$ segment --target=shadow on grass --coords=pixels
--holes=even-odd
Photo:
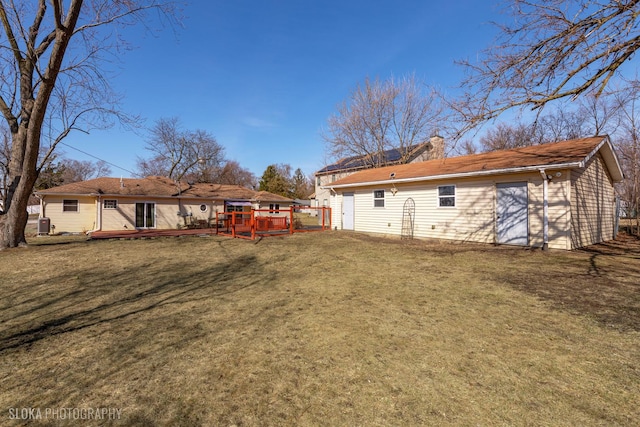
[[[237,292],[260,283],[268,283],[271,278],[265,277],[263,269],[254,256],[240,256],[226,262],[209,265],[205,262],[187,265],[168,262],[161,266],[149,264],[136,267],[136,271],[116,271],[107,267],[98,267],[94,270],[81,273],[75,272],[60,274],[51,281],[51,287],[43,286],[34,296],[34,288],[25,288],[24,293],[30,297],[1,311],[0,318],[5,327],[0,332],[0,352],[28,345],[49,337],[127,318],[145,312],[161,308],[171,312],[168,306],[179,305],[214,298]]]
[[[91,240],[88,236],[84,235],[55,235],[53,236],[35,236],[27,237],[27,244],[30,246],[44,246],[61,245],[76,244],[84,242],[90,244]]]
[[[631,330],[640,331],[640,240],[634,236],[620,235],[616,240],[584,248],[576,251],[578,255],[582,253],[588,255],[588,263],[581,257],[567,265],[568,270],[563,270],[562,265],[547,268],[543,265],[533,274],[524,275],[515,273],[510,274],[505,278],[512,287],[551,302],[557,308],[593,318],[602,325],[624,331]],[[578,269],[577,273],[571,271]]]

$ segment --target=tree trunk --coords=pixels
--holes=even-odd
[[[18,207],[19,203],[14,203],[5,214],[0,217],[0,250],[10,248],[26,246],[25,229],[28,219],[28,214],[26,208],[22,209]]]
[[[29,123],[42,122],[43,112],[43,107],[28,110],[30,115],[20,123],[12,134],[12,153],[10,165],[10,180],[4,214],[0,217],[0,250],[14,247],[26,246],[25,229],[28,219],[27,207],[38,173],[36,168],[40,144],[41,127],[36,125],[29,126]],[[34,103],[28,103],[29,107]]]
[[[34,33],[30,34],[28,55],[23,57],[15,42],[13,31],[8,21],[3,4],[0,8],[2,20],[9,39],[13,44],[16,64],[19,68],[19,101],[21,106],[19,117],[14,116],[3,99],[0,105],[4,105],[3,114],[8,123],[12,136],[11,158],[9,163],[10,181],[5,211],[0,217],[0,249],[12,248],[26,245],[25,228],[28,220],[27,205],[38,175],[37,164],[42,128],[50,99],[56,83],[68,45],[74,32],[83,2],[82,0],[73,0],[67,5],[67,15],[64,15],[63,2],[52,1],[55,29],[52,33],[54,40],[45,39],[39,47],[35,45],[36,36],[41,22],[37,17],[31,29]],[[42,52],[46,51],[51,44],[51,50],[47,65],[43,72],[39,73],[39,82],[34,84],[34,73],[38,59],[36,53],[42,48]],[[44,14],[46,9],[45,2],[40,2],[38,13]]]
[[[28,219],[27,205],[36,177],[36,172],[34,170],[24,174],[20,177],[16,177],[13,191],[10,190],[11,198],[8,204],[8,208],[0,218],[0,250],[10,248],[26,246],[25,230]]]

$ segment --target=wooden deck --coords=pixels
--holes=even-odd
[[[188,236],[197,235],[215,235],[217,233],[215,228],[198,228],[194,229],[187,229],[139,230],[127,230],[105,231],[96,231],[90,234],[91,239],[136,239],[145,238],[168,237]]]

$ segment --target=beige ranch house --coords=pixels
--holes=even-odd
[[[616,199],[614,184],[625,178],[608,136],[597,136],[523,148],[435,160],[360,171],[327,185],[331,193],[332,220],[337,229],[410,237],[526,246],[569,250],[613,239],[616,234]]]
[[[137,179],[104,177],[80,182],[72,183],[36,192],[36,196],[40,199],[40,218],[49,218],[52,233],[87,233],[95,231],[150,229],[176,229],[192,226],[208,227],[214,224],[217,212],[248,211],[252,209],[265,209],[264,215],[289,215],[277,212],[280,209],[289,209],[294,201],[285,197],[263,191],[256,191],[234,185],[177,183],[172,180],[161,177],[152,177]]]

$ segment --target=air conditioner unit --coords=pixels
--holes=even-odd
[[[40,218],[38,221],[38,235],[40,236],[45,235],[49,235],[50,231],[50,218]]]

